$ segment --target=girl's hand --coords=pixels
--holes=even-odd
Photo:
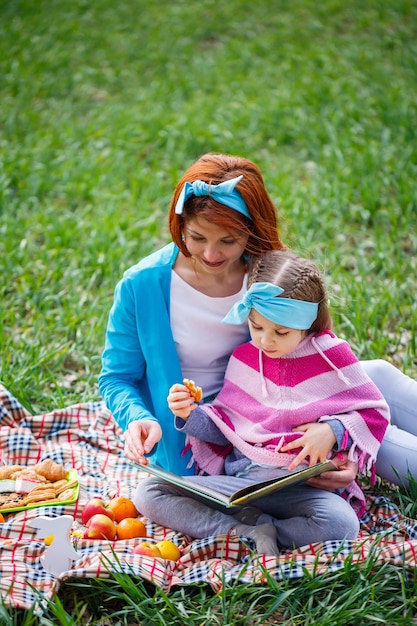
[[[186,421],[188,418],[192,410],[196,408],[197,406],[190,392],[185,385],[177,383],[171,387],[167,398],[168,406],[175,416],[181,418]]]
[[[293,460],[288,467],[290,471],[296,468],[302,462],[308,458],[310,466],[326,460],[336,441],[334,432],[330,425],[325,422],[311,422],[296,428],[294,432],[304,432],[305,434],[293,441],[287,444],[281,448],[280,452],[289,452],[294,449],[303,448]]]
[[[156,443],[162,438],[162,429],[158,422],[144,419],[131,422],[125,434],[125,444],[124,449],[126,457],[131,460],[137,462],[142,465],[146,465],[150,462],[144,455],[151,452]]]
[[[312,478],[305,482],[310,486],[329,491],[333,491],[337,489],[345,489],[356,477],[358,469],[358,465],[352,461],[345,460],[338,471],[332,471],[326,472],[317,477]]]

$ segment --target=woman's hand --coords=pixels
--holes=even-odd
[[[190,392],[185,385],[177,383],[171,387],[167,398],[168,406],[175,416],[187,421],[188,418],[192,410],[197,406]]]
[[[144,455],[151,452],[153,448],[162,436],[162,429],[157,421],[144,419],[131,422],[125,434],[125,444],[124,449],[126,457],[131,460],[137,462],[142,465],[146,465],[150,462]]]
[[[358,465],[352,461],[346,460],[339,466],[339,471],[331,471],[323,473],[320,476],[309,479],[306,483],[310,486],[325,490],[332,491],[339,489],[345,489],[356,477],[358,469]]]
[[[301,447],[302,449],[293,460],[288,467],[290,471],[294,469],[308,457],[310,466],[326,460],[333,447],[336,442],[336,438],[333,430],[330,425],[325,422],[313,422],[302,425],[293,430],[296,432],[304,432],[304,435],[285,445],[280,450],[280,452],[288,452]]]

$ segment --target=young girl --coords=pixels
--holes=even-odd
[[[249,289],[241,301],[235,304],[224,319],[225,324],[242,325],[248,320],[252,341],[235,348],[228,365],[223,387],[212,404],[196,405],[184,384],[174,384],[169,391],[168,404],[175,417],[175,428],[187,434],[194,458],[201,470],[211,475],[192,478],[228,495],[250,484],[285,474],[294,469],[314,464],[342,451],[364,472],[373,470],[378,449],[388,424],[389,412],[381,393],[364,372],[348,345],[333,334],[323,279],[314,264],[287,251],[269,252],[256,260],[249,274]],[[365,499],[357,483],[352,482],[343,495],[302,484],[256,500],[255,518],[250,519],[245,511],[232,516],[213,508],[159,479],[148,478],[138,486],[134,503],[144,516],[196,538],[232,532],[254,538],[258,552],[277,554],[278,547],[296,547],[317,541],[355,539],[360,528],[354,508]]]

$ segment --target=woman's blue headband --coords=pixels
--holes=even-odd
[[[237,184],[243,177],[243,174],[237,177],[223,182],[217,185],[208,184],[201,180],[197,180],[192,183],[186,182],[183,187],[175,207],[175,214],[183,214],[184,203],[192,196],[210,196],[216,201],[237,211],[248,218],[252,219],[246,204],[240,192],[235,188]]]
[[[235,304],[222,321],[231,324],[241,324],[246,321],[252,308],[259,312],[261,315],[276,324],[289,328],[303,330],[308,330],[317,317],[318,309],[318,303],[278,297],[284,290],[278,286],[268,283],[253,283],[243,298]]]

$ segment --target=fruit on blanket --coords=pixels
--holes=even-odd
[[[161,554],[162,558],[170,560],[176,561],[180,558],[181,554],[180,550],[176,544],[169,540],[162,540],[158,542],[157,541],[156,546],[159,550]]]
[[[83,506],[81,517],[82,522],[85,526],[93,515],[100,514],[105,515],[113,521],[114,521],[114,516],[113,512],[109,509],[107,509],[102,499],[98,497],[94,497]]]
[[[115,523],[106,515],[102,513],[94,514],[87,522],[87,527],[84,533],[84,538],[93,539],[105,539],[114,540],[116,537],[116,531],[117,531]]]
[[[136,518],[139,514],[133,502],[129,498],[121,496],[117,496],[110,500],[106,507],[109,510],[113,512],[115,521],[119,522],[126,518]]]
[[[133,552],[135,554],[143,555],[153,557],[161,557],[161,554],[159,550],[156,545],[148,541],[144,541],[146,542],[142,542],[134,547]]]
[[[0,512],[0,523],[3,523],[5,521],[4,517]]]
[[[133,538],[146,537],[146,528],[144,523],[140,519],[136,518],[124,518],[118,523],[116,528],[117,532],[117,539],[129,539]]]

